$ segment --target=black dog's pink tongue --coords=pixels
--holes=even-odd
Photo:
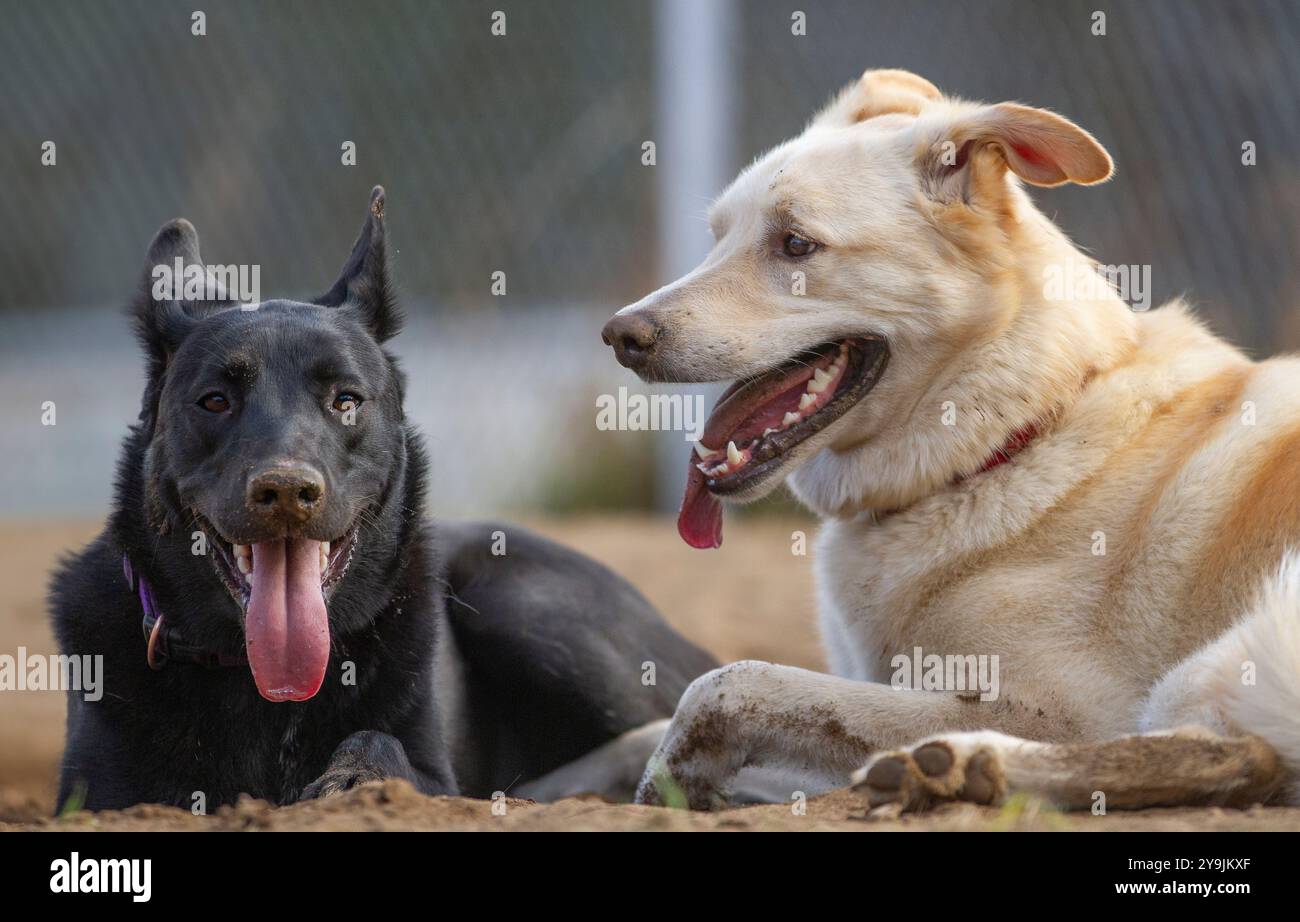
[[[321,586],[320,542],[304,539],[286,539],[252,544],[252,590],[245,621],[246,649],[254,680],[262,696],[270,701],[305,700],[315,695],[322,684],[328,661],[330,644],[327,612]]]
[[[678,531],[687,544],[695,548],[716,548],[722,545],[722,503],[709,492],[705,484],[706,478],[696,465],[697,459],[692,451],[688,472],[688,478],[678,520]]]

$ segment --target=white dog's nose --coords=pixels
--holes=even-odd
[[[634,311],[624,314],[616,314],[604,327],[601,334],[603,342],[613,348],[620,364],[630,369],[639,369],[647,361],[659,334],[658,327],[641,311]]]

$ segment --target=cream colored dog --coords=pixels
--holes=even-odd
[[[679,526],[686,541],[705,548],[721,542],[721,500],[754,500],[784,482],[826,521],[815,548],[821,631],[833,676],[753,661],[706,674],[687,690],[641,781],[640,800],[666,800],[666,778],[700,809],[732,799],[742,770],[773,770],[805,793],[856,782],[872,801],[915,809],[946,798],[995,803],[1016,790],[1035,792],[1068,807],[1255,802],[1300,796],[1300,561],[1300,405],[1300,359],[1283,357],[1257,363],[1206,331],[1180,302],[1136,314],[1108,286],[1058,284],[1092,263],[1038,210],[1021,184],[1100,183],[1112,174],[1111,158],[1090,134],[1054,113],[1013,104],[983,105],[947,97],[918,75],[872,70],[847,89],[803,131],[744,170],[711,210],[716,247],[695,271],[615,315],[604,332],[622,362],[651,381],[737,381],[717,405],[694,457]],[[994,663],[997,688],[976,688],[961,673],[975,663]]]

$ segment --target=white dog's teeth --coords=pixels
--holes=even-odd
[[[707,460],[717,453],[716,450],[708,448],[702,441],[697,441],[694,446],[694,450],[697,456],[702,459]]]
[[[831,380],[831,376],[822,369],[818,368],[814,373],[813,377],[808,384],[807,391],[815,394],[819,394],[823,392],[829,384]]]
[[[799,421],[801,418],[796,412],[787,412],[783,418],[782,423],[783,427],[788,427]]]
[[[246,576],[251,572],[252,568],[251,562],[249,558],[242,556],[236,556],[236,565],[240,573]]]
[[[251,557],[251,546],[244,544],[233,544],[233,551],[236,558],[247,558]]]
[[[743,463],[743,457],[733,441],[729,441],[727,447],[727,458],[728,464],[738,466]]]
[[[775,428],[769,427],[764,430],[763,435],[765,437],[779,430]]]
[[[322,554],[329,555],[331,548],[331,543],[327,541],[321,543],[321,550]]]
[[[816,401],[816,395],[806,392],[801,397],[798,409],[803,410]]]

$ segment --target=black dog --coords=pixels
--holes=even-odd
[[[143,288],[132,309],[149,364],[139,424],[131,428],[119,461],[114,510],[104,533],[54,575],[51,594],[56,634],[65,655],[103,654],[102,699],[91,702],[71,691],[59,800],[101,810],[145,802],[215,806],[247,793],[282,805],[383,777],[404,777],[426,793],[486,794],[557,768],[631,728],[670,714],[687,683],[715,663],[673,632],[632,587],[590,560],[513,527],[469,524],[433,533],[422,516],[425,461],[419,439],[403,419],[404,376],[382,345],[400,327],[385,264],[383,190],[376,187],[359,240],[333,288],[312,303],[272,300],[251,308],[220,298],[203,302],[155,300],[150,274],[157,265],[201,265],[195,229],[185,220],[166,224],[150,247]],[[646,661],[656,664],[655,684],[640,681]]]

